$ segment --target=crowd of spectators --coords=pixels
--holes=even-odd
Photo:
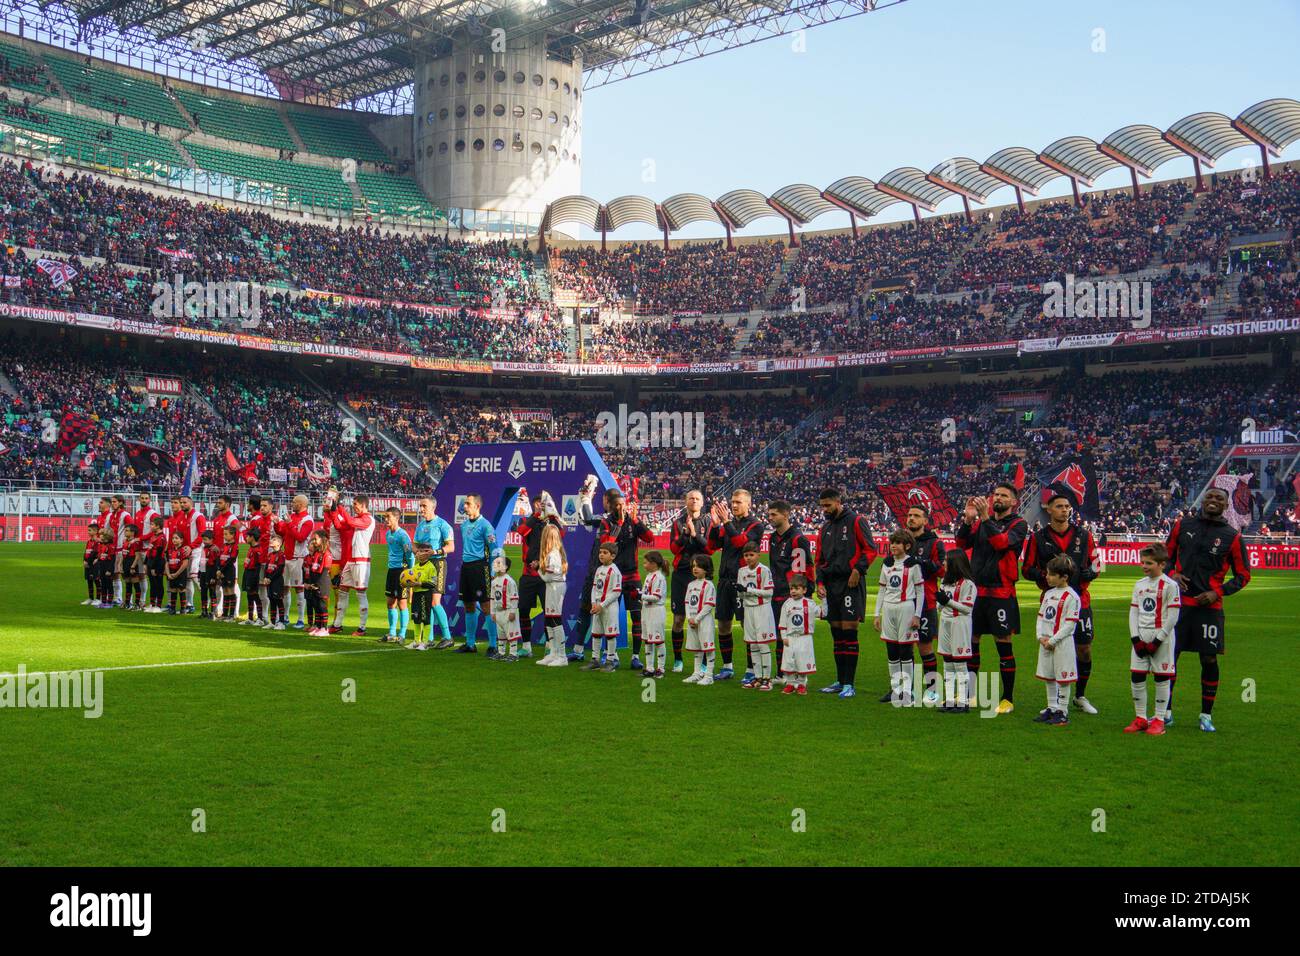
[[[727,324],[723,318],[680,319],[671,317],[644,319],[631,318],[607,322],[597,322],[584,326],[581,357],[590,362],[640,362],[648,356],[675,361],[705,361],[730,357],[735,353],[737,326]]]

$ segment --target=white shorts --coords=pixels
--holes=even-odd
[[[342,570],[337,588],[364,591],[368,589],[370,574],[370,562],[365,562],[350,561]]]
[[[644,643],[656,645],[663,644],[665,640],[666,610],[663,604],[656,604],[652,605],[644,605],[642,612],[642,638]]]
[[[194,550],[190,557],[189,576],[196,579],[206,566],[205,556],[202,547]]]
[[[512,640],[517,641],[521,639],[521,626],[518,612],[514,612],[514,621],[510,620],[511,611],[498,611],[492,613],[492,618],[498,632],[499,639]]]
[[[699,625],[692,625],[688,620],[686,626],[686,650],[698,652],[711,652],[715,650],[714,622],[712,616],[702,619]]]
[[[1063,683],[1077,683],[1078,674],[1074,641],[1072,636],[1064,639],[1052,650],[1039,645],[1039,656],[1036,676],[1042,680]]]
[[[919,634],[911,629],[911,621],[914,616],[914,606],[910,603],[887,603],[882,606],[880,616],[882,626],[880,638],[885,642],[901,644],[916,644],[919,639]]]
[[[563,617],[563,608],[567,587],[566,582],[546,582],[543,607],[545,616],[558,617]]]
[[[776,629],[770,602],[761,606],[745,606],[743,614],[744,640],[747,644],[774,643],[776,639]]]
[[[792,638],[789,646],[784,648],[781,661],[781,672],[785,674],[808,674],[816,672],[813,637],[809,635],[799,634]]]
[[[604,637],[617,636],[619,632],[619,603],[616,601],[592,616],[592,637]]]
[[[1174,639],[1172,633],[1167,640],[1161,641],[1155,654],[1147,657],[1139,657],[1135,649],[1130,648],[1130,668],[1133,673],[1151,674],[1161,676],[1175,676]],[[1152,641],[1156,635],[1154,629],[1141,629],[1138,635],[1143,641]]]
[[[967,660],[973,656],[972,635],[972,623],[969,615],[954,617],[949,610],[945,609],[940,612],[938,643],[938,653],[946,659]]]
[[[284,588],[303,589],[303,568],[304,558],[287,558],[284,566],[283,583]]]

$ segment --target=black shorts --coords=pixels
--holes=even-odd
[[[1018,602],[1015,597],[1004,598],[988,596],[977,596],[972,610],[972,636],[977,637],[987,634],[993,635],[995,639],[1007,638],[1020,632],[1020,614]]]
[[[1080,618],[1075,630],[1074,641],[1077,646],[1087,646],[1092,644],[1094,635],[1093,628],[1093,619],[1092,608],[1080,608]]]
[[[924,611],[920,618],[920,622],[918,630],[918,639],[920,643],[930,643],[937,639],[939,630],[939,616],[937,607],[932,609]]]
[[[427,625],[431,623],[432,595],[434,591],[427,589],[413,590],[411,600],[411,618],[416,624]]]
[[[850,588],[846,581],[834,581],[826,582],[826,593],[827,597],[826,616],[829,623],[861,623],[864,618],[866,603],[866,589],[865,578],[861,578],[857,587]]]
[[[233,588],[236,581],[236,569],[234,563],[232,562],[225,565],[221,566],[218,572],[218,577],[222,586],[229,588]]]
[[[545,599],[545,583],[537,574],[521,574],[518,582],[519,608],[521,619],[525,615],[530,615],[535,605],[541,605],[544,609]]]
[[[260,568],[246,566],[243,573],[242,583],[242,587],[245,592],[252,594],[256,594],[260,588]]]
[[[715,619],[720,622],[725,621],[743,620],[743,604],[738,593],[735,588],[737,577],[720,577],[716,589],[717,597],[715,611]]]
[[[638,611],[642,608],[640,591],[641,583],[639,576],[630,580],[626,575],[623,579],[622,595],[623,607],[625,611]]]
[[[405,590],[400,581],[401,574],[405,569],[403,566],[396,568],[388,568],[385,580],[385,595],[389,598],[402,598]]]
[[[1180,608],[1180,615],[1175,628],[1175,653],[1187,652],[1216,655],[1225,653],[1225,615],[1222,607],[1185,607]]]
[[[467,561],[462,564],[459,582],[459,599],[465,605],[486,603],[488,596],[488,566],[486,558],[474,561]]]
[[[675,617],[685,621],[685,597],[689,585],[694,578],[689,565],[674,570],[671,577],[671,609]]]

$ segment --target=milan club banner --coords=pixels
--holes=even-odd
[[[1220,474],[1213,479],[1213,487],[1221,489],[1227,493],[1229,501],[1224,517],[1235,530],[1239,531],[1251,522],[1253,496],[1250,487],[1253,474],[1240,475]]]
[[[0,317],[69,325],[142,336],[165,337],[194,342],[297,355],[314,355],[429,370],[481,374],[530,374],[565,377],[748,374],[861,367],[897,362],[921,362],[948,355],[1042,352],[1244,336],[1300,333],[1300,317],[1249,321],[1171,329],[1151,329],[999,342],[970,343],[881,351],[691,363],[592,363],[488,361],[421,356],[360,347],[284,340],[227,331],[159,325],[147,321],[0,303]],[[460,307],[398,303],[305,289],[305,295],[357,304],[378,305],[403,305],[432,316],[459,312]],[[504,320],[517,319],[515,313],[488,309],[466,310]]]
[[[169,396],[181,395],[182,384],[179,378],[155,375],[148,375],[145,380],[147,393]]]
[[[578,494],[589,474],[597,478],[593,507],[598,515],[603,511],[602,497],[605,491],[618,485],[592,441],[553,441],[461,445],[433,492],[437,514],[454,524],[457,550],[448,563],[445,594],[457,594],[464,551],[460,529],[466,518],[464,505],[467,495],[476,494],[482,498],[482,514],[494,527],[497,544],[504,545],[514,520],[515,503],[521,495],[527,497],[548,491],[559,509],[565,533],[563,542],[571,570],[562,613],[567,634],[574,629],[582,597],[582,582],[586,576],[595,537],[593,530],[580,523]],[[463,612],[463,605],[446,604],[454,628]],[[541,614],[535,617],[535,628],[543,627]]]
[[[958,517],[957,512],[933,475],[891,485],[878,485],[877,490],[900,524],[905,522],[907,512],[911,507],[919,506],[928,510],[932,526],[945,526]]]
[[[1094,520],[1101,518],[1100,503],[1101,481],[1093,461],[1088,457],[1069,459],[1043,471],[1038,476],[1041,488],[1041,505],[1045,505],[1049,495],[1060,490],[1073,498],[1073,506],[1083,517]]]
[[[160,476],[176,476],[176,464],[172,455],[162,448],[141,442],[122,439],[122,443],[127,461],[139,477]]]

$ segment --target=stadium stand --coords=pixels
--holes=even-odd
[[[199,129],[208,134],[235,142],[247,142],[275,149],[293,150],[297,147],[279,114],[273,107],[252,104],[205,92],[201,93],[177,87],[174,91],[177,99],[185,108]]]
[[[384,163],[391,159],[376,139],[372,136],[363,119],[347,111],[335,111],[328,113],[286,106],[286,113],[290,122],[309,151],[321,155],[378,163]]]
[[[46,94],[52,92],[52,82],[45,76],[41,65],[37,59],[25,49],[13,44],[0,42],[0,85],[39,94]]]
[[[109,113],[132,117],[137,120],[188,130],[189,126],[156,78],[135,70],[129,74],[49,52],[41,56],[57,78],[64,92],[77,103]]]

